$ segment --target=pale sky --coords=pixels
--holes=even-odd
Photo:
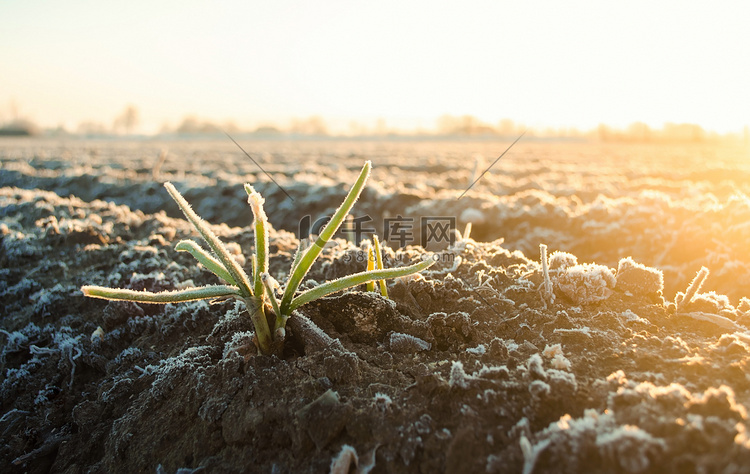
[[[0,122],[11,118],[13,103],[20,114],[48,127],[62,124],[74,131],[81,120],[101,121],[108,126],[129,103],[140,109],[141,131],[154,132],[166,121],[175,126],[187,114],[221,123],[232,119],[242,126],[254,126],[271,121],[284,126],[291,118],[317,115],[344,127],[353,119],[370,125],[382,117],[389,126],[434,128],[438,116],[471,114],[493,125],[505,117],[532,126],[575,126],[589,129],[601,122],[620,127],[639,120],[658,127],[665,122],[692,122],[720,132],[739,130],[750,122],[750,2],[533,1],[315,1],[165,1],[3,0],[0,4]]]

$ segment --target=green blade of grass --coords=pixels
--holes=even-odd
[[[378,269],[384,269],[382,258],[380,244],[377,235],[373,235],[374,252],[375,254],[377,266]],[[381,293],[385,298],[388,298],[388,295],[386,283],[384,279],[379,281]]]
[[[231,296],[241,296],[238,287],[224,285],[217,285],[173,291],[166,291],[157,293],[145,291],[138,291],[123,289],[117,289],[88,285],[82,287],[81,290],[85,296],[110,300],[131,301],[135,302],[163,304],[198,300]]]
[[[238,286],[221,262],[216,259],[209,254],[195,242],[188,240],[182,240],[175,245],[175,250],[182,252],[188,252],[205,267],[217,276],[231,285]]]
[[[282,316],[277,298],[275,292],[275,286],[278,285],[268,273],[262,273],[261,279],[276,316],[276,318],[274,330],[281,327],[284,327],[287,319]]]
[[[254,269],[254,295],[260,298],[264,293],[264,286],[262,280],[262,275],[267,272],[269,260],[267,251],[269,236],[267,222],[267,217],[263,208],[264,198],[249,184],[245,184],[244,188],[248,196],[248,203],[250,204],[254,217],[254,228],[256,265]]]
[[[290,306],[295,293],[303,279],[327,242],[329,241],[338,229],[360,195],[369,175],[371,167],[371,161],[366,161],[358,178],[348,193],[344,201],[334,214],[329,222],[319,235],[316,241],[307,249],[294,269],[288,281],[282,298],[281,307],[282,314],[289,315],[293,309]]]
[[[419,272],[431,266],[435,262],[431,257],[416,264],[405,267],[367,271],[355,274],[325,283],[302,293],[293,299],[290,305],[290,312],[302,305],[333,293],[347,289],[372,280],[381,280],[389,278],[396,278]]]
[[[289,274],[292,275],[299,263],[307,248],[304,243],[309,240],[305,238],[301,238],[293,259],[293,262]]]
[[[235,259],[231,255],[224,245],[209,227],[207,223],[194,212],[189,204],[170,182],[166,182],[165,187],[178,205],[186,217],[201,235],[206,242],[238,285],[240,293],[243,297],[252,296],[252,290],[247,276]]]

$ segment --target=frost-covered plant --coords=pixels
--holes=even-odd
[[[691,303],[705,281],[709,274],[709,270],[705,267],[701,267],[701,268],[689,285],[685,293],[678,293],[675,298],[676,308],[678,312],[682,311]]]
[[[546,307],[546,302],[554,303],[555,298],[553,286],[549,273],[547,250],[547,245],[543,244],[540,244],[540,258],[542,267],[543,279],[540,289],[542,298]]]
[[[268,247],[269,233],[267,217],[263,208],[264,199],[248,184],[244,185],[254,217],[255,254],[252,258],[253,266],[252,279],[243,269],[207,224],[195,213],[187,202],[171,183],[165,183],[165,187],[190,222],[201,235],[212,251],[212,255],[193,241],[182,240],[175,245],[176,250],[189,252],[202,264],[227,284],[160,292],[137,291],[84,285],[81,289],[86,296],[113,300],[121,300],[145,303],[173,303],[196,300],[220,298],[235,298],[245,303],[255,329],[255,341],[261,353],[270,354],[279,349],[284,338],[287,320],[298,307],[317,299],[367,282],[405,276],[422,271],[435,262],[430,258],[406,267],[387,269],[380,268],[357,273],[328,282],[297,294],[298,288],[318,256],[340,226],[358,198],[370,173],[371,162],[367,161],[344,201],[314,242],[305,249],[299,248],[294,258],[287,282],[283,288],[268,272],[269,264]]]

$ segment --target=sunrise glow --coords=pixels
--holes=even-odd
[[[316,3],[286,1],[258,4],[243,2],[148,2],[141,0],[125,3],[26,1],[0,4],[0,65],[0,124],[22,116],[47,127],[62,126],[72,131],[86,122],[108,126],[131,103],[139,111],[138,133],[153,133],[166,125],[174,127],[187,116],[250,128],[271,124],[285,128],[292,120],[320,116],[333,132],[381,128],[431,131],[441,115],[470,116],[493,126],[506,117],[528,126],[593,128],[602,123],[621,128],[639,120],[655,128],[667,123],[694,123],[721,133],[740,131],[750,123],[750,68],[745,57],[748,36],[745,20],[750,17],[750,7],[740,2],[702,4],[631,2],[616,5],[591,2],[471,2],[437,6],[431,2],[381,2],[361,5],[343,1]]]

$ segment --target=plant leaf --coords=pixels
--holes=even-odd
[[[405,267],[367,271],[354,274],[325,283],[302,293],[293,299],[290,305],[290,311],[294,311],[297,308],[302,305],[333,293],[347,289],[372,280],[381,280],[389,278],[396,278],[419,272],[431,266],[435,261],[431,257],[418,263]]]
[[[186,289],[182,290],[160,292],[156,293],[147,291],[137,291],[125,289],[116,289],[98,286],[87,285],[82,287],[81,290],[85,296],[110,300],[131,301],[135,302],[164,304],[231,296],[241,296],[238,288],[234,286],[222,285],[217,285]]]
[[[247,275],[237,262],[231,255],[224,245],[209,227],[207,223],[194,212],[189,204],[170,182],[166,182],[165,186],[167,190],[178,205],[186,217],[201,235],[209,246],[238,285],[239,291],[243,297],[252,296],[252,290]]]
[[[360,195],[369,175],[371,168],[371,163],[368,159],[364,165],[357,180],[349,191],[345,199],[329,222],[321,232],[315,242],[307,249],[292,273],[288,281],[282,298],[281,307],[282,313],[286,315],[291,314],[294,308],[290,308],[294,295],[303,279],[327,242],[331,239],[340,226]]]
[[[269,261],[267,249],[269,237],[266,214],[263,208],[264,198],[249,184],[245,184],[244,188],[248,196],[248,203],[250,204],[254,217],[254,228],[256,264],[254,271],[254,296],[261,298],[264,293],[264,286],[262,280],[262,275],[267,272]]]
[[[188,252],[192,255],[204,266],[218,277],[222,279],[231,285],[238,286],[221,262],[213,257],[196,243],[189,240],[182,240],[175,245],[175,250],[182,252]]]
[[[307,238],[301,238],[293,259],[293,262],[289,274],[293,274],[301,259],[308,247],[304,244],[309,241]]]
[[[261,279],[276,316],[276,320],[274,330],[281,327],[284,327],[286,322],[286,318],[282,316],[277,298],[275,292],[275,290],[278,284],[268,273],[262,273]]]

